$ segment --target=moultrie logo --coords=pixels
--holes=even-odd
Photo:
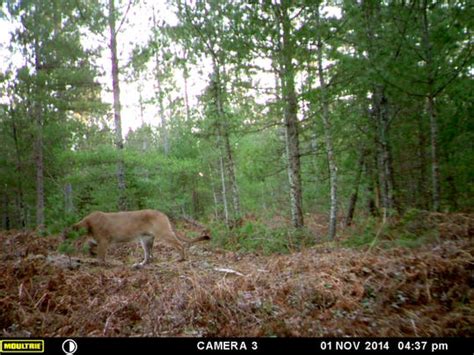
[[[6,340],[0,340],[0,353],[44,353],[44,340],[20,339],[10,339]]]

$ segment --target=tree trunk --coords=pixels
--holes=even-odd
[[[391,156],[388,136],[389,124],[387,102],[384,92],[384,86],[376,85],[374,89],[373,102],[373,117],[375,125],[377,141],[376,140],[377,150],[377,163],[383,215],[384,221],[392,215],[395,204],[394,205],[393,186],[393,170],[391,166]]]
[[[221,155],[220,160],[220,170],[221,176],[222,196],[224,212],[225,224],[230,227],[229,210],[228,212],[227,197],[227,192],[225,176],[225,172],[223,158]]]
[[[440,198],[441,194],[440,183],[440,172],[438,154],[438,128],[437,119],[436,115],[435,110],[434,98],[430,95],[427,101],[427,108],[430,119],[430,131],[431,135],[430,139],[431,145],[431,155],[432,167],[431,171],[432,177],[432,207],[433,211],[440,211]]]
[[[379,118],[380,128],[379,139],[381,143],[382,159],[382,165],[384,172],[386,184],[385,189],[385,193],[387,201],[386,206],[390,215],[391,215],[395,207],[394,188],[394,182],[389,135],[389,117],[388,102],[383,89],[382,90],[382,94],[380,100],[380,108],[379,110],[380,114]]]
[[[369,212],[372,217],[376,217],[378,215],[377,210],[376,204],[374,196],[374,184],[373,180],[370,180],[368,185],[367,188],[368,195],[367,204],[367,208]]]
[[[385,152],[386,156],[385,163],[386,173],[388,177],[388,186],[390,202],[392,212],[396,211],[400,215],[402,211],[397,194],[397,189],[395,179],[395,175],[393,165],[393,160],[391,144],[390,135],[389,136],[390,131],[389,115],[387,112],[385,122],[387,128],[386,130],[387,134],[386,141],[386,147]]]
[[[168,95],[167,97],[168,101],[168,115],[164,115],[162,119],[162,124],[161,131],[163,138],[163,143],[164,153],[167,157],[170,153],[171,147],[170,135],[170,132],[168,127],[168,123],[171,119],[173,116],[172,98]]]
[[[202,211],[199,195],[197,188],[197,185],[193,185],[192,194],[191,192],[192,202],[192,206],[193,216],[196,217],[200,215],[201,215]],[[199,180],[195,180],[196,182]]]
[[[35,149],[35,156],[36,178],[36,224],[38,228],[43,229],[45,221],[44,212],[45,205],[44,194],[44,170],[43,147],[43,136],[41,118],[41,108],[36,108],[36,123],[35,141],[34,145]]]
[[[294,52],[291,30],[291,25],[287,9],[288,4],[282,0],[280,17],[279,19],[283,29],[281,41],[280,76],[284,109],[285,134],[288,165],[288,174],[290,190],[291,216],[293,227],[300,228],[304,226],[302,203],[302,192],[299,141],[299,128],[297,114],[297,99],[295,89],[295,75],[292,61]]]
[[[2,204],[2,229],[5,230],[9,230],[10,228],[10,220],[11,220],[9,212],[9,201],[7,189],[7,186],[5,186],[5,189],[3,193]]]
[[[189,90],[188,83],[189,73],[186,61],[187,61],[187,50],[185,49],[184,48],[183,59],[185,62],[183,68],[183,79],[184,101],[186,114],[186,118],[187,122],[190,122],[191,118],[190,108],[189,99]]]
[[[432,179],[432,208],[435,212],[440,210],[441,191],[440,186],[440,171],[438,153],[438,126],[435,106],[434,87],[434,78],[433,51],[430,39],[430,33],[428,15],[428,1],[424,0],[423,3],[423,45],[425,53],[426,64],[428,72],[428,84],[427,107],[427,111],[430,122],[430,131],[431,135],[430,139],[431,147],[431,159],[432,167],[431,171]]]
[[[428,209],[428,203],[429,199],[426,198],[426,190],[427,192],[426,184],[427,180],[426,173],[426,166],[427,166],[425,149],[426,145],[426,140],[425,131],[423,123],[423,118],[421,114],[418,118],[418,149],[417,153],[418,157],[418,171],[417,178],[416,199],[415,204],[418,208],[423,209]]]
[[[23,166],[19,147],[17,127],[15,122],[16,118],[16,114],[13,108],[15,103],[11,102],[12,131],[12,136],[14,141],[15,151],[15,155],[16,171],[17,181],[16,206],[16,213],[17,217],[15,220],[22,229],[26,227],[26,214],[24,200],[23,195],[24,197],[23,184],[22,182],[23,178]]]
[[[378,179],[380,191],[380,197],[383,213],[383,217],[384,221],[391,216],[395,206],[394,197],[394,181],[389,140],[388,136],[389,132],[389,117],[388,102],[385,93],[385,86],[379,82],[377,77],[372,78],[373,83],[372,90],[372,110],[371,115],[373,119],[375,131],[377,152],[377,161]],[[374,33],[373,28],[377,23],[379,17],[380,7],[380,3],[363,0],[361,4],[365,19],[366,33],[368,48],[368,54],[369,64],[376,66],[377,54],[379,50]]]
[[[227,175],[229,179],[230,186],[232,190],[232,203],[234,215],[233,214],[234,223],[240,220],[241,216],[240,201],[238,187],[236,180],[235,171],[235,165],[231,148],[229,135],[224,132],[224,139],[226,158],[227,163],[226,166]]]
[[[162,82],[162,78],[163,72],[160,66],[160,50],[158,47],[155,52],[155,69],[156,91],[156,96],[158,103],[158,108],[160,120],[160,132],[162,140],[164,154],[167,156],[170,150],[169,139],[169,135],[167,127],[167,117],[165,109],[165,93],[163,89]],[[155,16],[155,12],[153,9],[153,24],[156,29],[159,26]],[[170,109],[171,111],[171,104],[169,104]],[[172,117],[170,113],[170,117]]]
[[[29,212],[27,206],[24,201],[23,196],[18,195],[16,196],[15,197],[15,207],[18,214],[17,221],[18,219],[18,224],[22,230],[25,230],[27,225],[29,224]]]
[[[223,151],[221,153],[221,163],[222,165],[225,158],[225,175],[227,175],[228,182],[230,185],[230,191],[232,199],[233,215],[233,223],[237,222],[241,218],[240,199],[235,172],[235,166],[232,149],[230,142],[228,124],[223,107],[222,86],[220,71],[220,69],[216,60],[213,61],[214,68],[214,89],[216,109],[218,117],[218,141]],[[226,221],[230,222],[228,215]]]
[[[139,103],[139,108],[141,125],[144,126],[145,122],[144,117],[145,106],[143,98],[143,85],[141,81],[138,84]]]
[[[121,112],[119,76],[119,68],[117,52],[116,25],[116,13],[114,4],[114,0],[109,0],[108,6],[109,14],[108,18],[110,33],[110,44],[111,56],[112,78],[113,100],[115,132],[115,145],[119,152],[119,158],[117,164],[117,170],[116,174],[118,183],[119,195],[118,206],[119,210],[127,210],[127,204],[125,192],[126,191],[125,174],[125,166],[122,155],[123,147]]]
[[[361,152],[358,163],[356,175],[352,192],[349,201],[348,209],[344,223],[345,227],[351,226],[353,218],[358,197],[360,182],[364,165],[365,156],[366,152]]]
[[[219,209],[218,207],[219,205],[217,193],[213,186],[212,187],[213,196],[214,204],[214,215],[217,221],[218,220],[220,219]]]
[[[36,172],[36,227],[43,231],[45,222],[44,209],[45,209],[44,188],[44,170],[43,147],[43,114],[40,102],[39,102],[37,98],[33,104],[33,110],[35,127],[34,150],[34,156]],[[37,75],[41,71],[40,50],[39,45],[36,39],[34,44],[35,48],[35,67]],[[38,87],[37,90],[42,89]]]
[[[222,200],[220,195],[219,197],[219,195],[218,188],[215,187],[214,182],[213,171],[211,166],[209,166],[209,179],[213,195],[214,205],[214,213],[216,220],[221,220],[220,206],[221,206],[220,200]]]
[[[330,240],[335,239],[337,222],[337,166],[334,151],[331,130],[329,103],[327,95],[327,88],[324,75],[323,66],[323,43],[320,36],[318,36],[317,47],[317,52],[318,74],[320,86],[322,115],[325,137],[326,148],[329,167],[330,179],[330,207],[329,230],[328,236]],[[316,9],[317,15],[317,26],[319,27],[320,20],[319,15],[319,8]]]
[[[378,179],[374,172],[377,162],[374,155],[370,153],[369,158],[372,159],[367,159],[364,165],[365,169],[364,173],[367,179],[367,202],[366,207],[372,217],[377,217],[378,213],[379,194],[377,192],[377,183]],[[369,163],[373,159],[373,165]]]

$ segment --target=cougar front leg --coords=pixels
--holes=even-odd
[[[97,256],[100,262],[101,263],[105,265],[105,260],[108,244],[109,243],[105,240],[100,240],[97,245]]]
[[[95,240],[91,239],[89,239],[87,243],[89,255],[93,257],[96,257],[97,255],[97,248],[98,244]]]

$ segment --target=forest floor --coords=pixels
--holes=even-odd
[[[291,254],[266,256],[220,250],[205,242],[192,247],[188,261],[177,262],[178,254],[166,246],[155,244],[153,263],[141,269],[132,269],[131,265],[142,257],[142,250],[136,243],[114,247],[108,253],[108,266],[101,266],[93,259],[79,253],[69,257],[58,253],[59,237],[41,237],[31,232],[12,231],[0,233],[0,258],[2,277],[0,285],[0,333],[2,337],[51,336],[345,336],[474,336],[474,214],[437,214],[434,218],[440,235],[436,240],[416,248],[344,248],[339,243],[321,244]]]

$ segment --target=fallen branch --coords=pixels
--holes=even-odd
[[[239,276],[245,276],[245,275],[239,272],[232,269],[226,268],[214,268],[215,271],[217,271],[231,274],[235,274]]]

